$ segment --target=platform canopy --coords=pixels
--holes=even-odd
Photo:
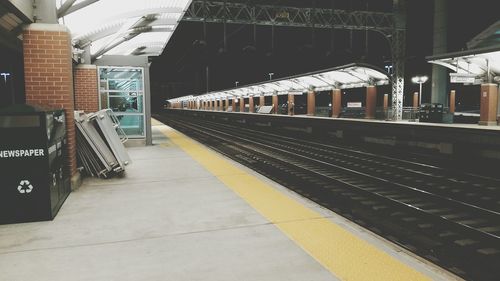
[[[228,98],[230,99],[244,97],[278,95],[285,95],[291,93],[303,93],[311,90],[318,91],[322,91],[331,90],[336,88],[341,89],[356,88],[365,87],[369,85],[385,85],[389,84],[389,78],[386,72],[374,66],[366,64],[351,64],[323,70],[284,78],[272,80],[246,86],[219,91],[212,92],[195,96],[191,95],[168,100],[167,101],[171,103],[198,100],[202,101],[215,99],[218,100]]]
[[[156,56],[162,53],[164,48],[190,4],[191,0],[67,0],[63,1],[57,1],[58,15],[60,23],[65,25],[70,29],[74,46],[82,50],[90,46],[91,57],[95,59],[103,55],[133,55]]]
[[[494,46],[496,47],[483,48],[458,52],[444,54],[435,56],[427,57],[427,60],[431,63],[443,66],[450,69],[455,72],[450,74],[450,79],[452,83],[479,84],[487,82],[500,82],[500,55],[500,45]]]
[[[493,24],[483,31],[476,36],[467,43],[467,47],[470,49],[476,48],[480,48],[496,46],[500,45],[500,20],[499,20]]]

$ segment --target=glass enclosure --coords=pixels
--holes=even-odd
[[[99,84],[100,96],[99,101],[101,109],[111,108],[120,121],[120,126],[129,138],[141,138],[145,136],[144,89],[144,69],[139,67],[123,67],[103,66],[99,68]]]

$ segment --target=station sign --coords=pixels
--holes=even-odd
[[[476,79],[475,75],[468,74],[450,73],[450,82],[452,83],[456,83],[471,84],[475,83]]]
[[[348,108],[357,108],[362,107],[362,102],[348,102],[347,105]]]

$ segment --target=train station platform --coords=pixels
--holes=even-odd
[[[81,188],[71,194],[55,219],[51,221],[0,226],[0,279],[12,281],[21,280],[53,281],[60,280],[143,280],[264,281],[380,280],[458,280],[458,278],[398,247],[326,209],[302,197],[237,163],[232,161],[157,121],[153,121],[154,146],[127,148],[133,162],[123,177],[106,180],[86,178]]]

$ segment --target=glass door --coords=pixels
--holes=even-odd
[[[99,67],[99,71],[100,109],[111,108],[120,121],[120,126],[129,138],[141,138],[145,136],[144,92],[144,69],[139,67],[122,67],[105,66]]]

